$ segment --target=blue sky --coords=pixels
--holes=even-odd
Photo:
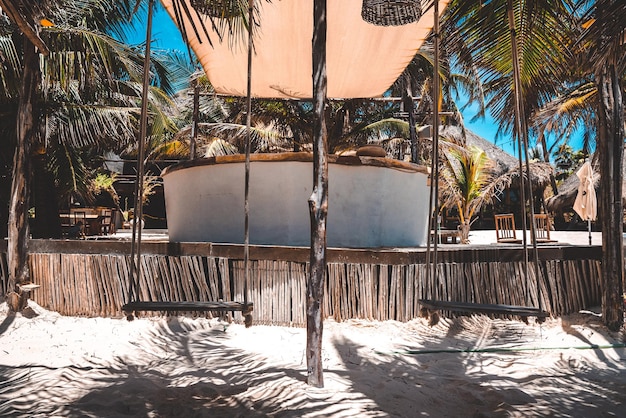
[[[186,52],[187,49],[177,28],[167,13],[163,8],[159,2],[156,2],[157,7],[153,20],[153,28],[152,35],[154,48],[178,50]],[[470,122],[476,113],[476,107],[472,106],[468,106],[463,112],[464,122],[466,127],[478,135],[494,143],[513,155],[517,156],[517,149],[510,136],[496,139],[497,126],[494,120],[489,116],[474,122]],[[138,43],[145,41],[145,23],[143,24],[137,24],[134,29],[129,32],[131,42]],[[459,101],[459,107],[465,104],[462,98]],[[575,142],[571,145],[576,149]]]

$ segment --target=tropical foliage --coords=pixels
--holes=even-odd
[[[109,36],[107,32],[119,30],[118,25],[129,17],[130,9],[123,4],[90,0],[64,3],[63,10],[50,6],[45,12],[48,25],[41,28],[40,36],[50,51],[49,55],[40,57],[37,71],[39,88],[34,109],[34,123],[33,154],[38,157],[34,184],[56,190],[59,198],[66,201],[72,196],[80,196],[87,201],[93,196],[88,186],[99,171],[93,169],[102,165],[102,156],[107,151],[121,153],[134,146],[137,135],[136,130],[140,99],[143,57],[140,49],[127,45]],[[4,20],[1,24],[3,50],[12,57],[1,70],[0,103],[7,110],[0,115],[5,132],[2,155],[5,169],[12,167],[12,150],[17,118],[16,110],[23,67],[22,60],[24,43],[20,34],[9,21]],[[170,103],[164,91],[154,88],[150,94],[152,137],[160,137],[174,127],[162,110],[169,107]],[[35,188],[34,202],[40,219],[46,221],[36,225],[42,228],[50,224],[51,217],[42,217],[45,212],[56,213],[56,200],[41,199]],[[153,68],[154,78],[166,92],[171,90],[165,67],[156,59]],[[39,234],[48,235],[44,230]]]
[[[446,41],[466,74],[479,74],[482,90],[470,91],[470,98],[480,101],[485,97],[485,104],[497,119],[501,132],[512,131],[517,139],[522,139],[530,132],[543,142],[547,132],[563,136],[582,126],[585,133],[585,149],[589,149],[588,143],[595,137],[601,163],[601,183],[600,212],[603,234],[603,270],[604,288],[603,319],[613,329],[618,329],[623,322],[623,305],[616,295],[622,294],[623,264],[623,249],[621,243],[621,232],[623,228],[623,210],[621,206],[624,133],[624,95],[626,3],[618,0],[608,0],[571,2],[567,0],[506,0],[486,2],[467,2],[459,0],[450,3],[446,22],[458,38],[449,37]],[[516,35],[520,86],[513,82],[515,56],[511,47],[512,35]],[[544,142],[544,157],[549,154]]]
[[[581,165],[587,157],[583,150],[574,151],[570,145],[566,143],[562,143],[554,154],[555,175],[556,181],[563,181],[574,173],[575,169]]]
[[[475,215],[485,203],[490,203],[501,191],[502,187],[510,181],[508,177],[497,178],[493,170],[493,162],[482,149],[474,146],[464,147],[453,146],[444,151],[444,161],[441,173],[442,184],[441,182],[442,208],[456,209],[460,219],[459,230],[462,244],[469,244],[469,235],[472,221]]]

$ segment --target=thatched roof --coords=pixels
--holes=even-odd
[[[564,212],[572,209],[574,202],[576,198],[580,181],[576,173],[580,167],[579,165],[570,176],[564,180],[562,184],[558,188],[558,194],[547,199],[546,202],[546,208],[552,212]],[[596,184],[595,183],[596,193],[599,192],[600,177],[599,170],[599,164],[595,154],[592,158],[592,166],[594,171]],[[626,181],[622,180],[622,201],[625,206],[626,204]],[[623,170],[623,179],[626,179],[626,163]],[[626,153],[624,157],[626,160]]]
[[[441,130],[440,135],[452,142],[459,144],[473,145],[485,151],[486,155],[495,162],[495,175],[500,176],[509,175],[513,186],[519,185],[519,160],[496,145],[468,130],[463,130],[457,126],[446,126]],[[550,184],[550,176],[553,172],[553,168],[549,163],[541,162],[531,162],[529,166],[531,174],[530,178],[534,189],[543,189]],[[524,163],[523,172],[525,173],[526,169]]]

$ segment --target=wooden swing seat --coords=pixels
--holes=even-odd
[[[250,313],[253,309],[253,302],[248,303],[228,301],[210,301],[200,302],[180,301],[176,302],[168,301],[133,301],[122,306],[122,311],[126,312],[143,311],[163,311],[167,312],[178,311],[240,311],[246,313]]]
[[[484,304],[464,302],[456,302],[432,300],[419,300],[420,304],[429,309],[436,310],[444,310],[458,312],[492,314],[513,315],[524,317],[530,317],[545,318],[550,316],[549,312],[541,310],[537,308],[511,305],[497,304]]]

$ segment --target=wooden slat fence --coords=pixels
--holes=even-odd
[[[401,264],[328,261],[324,315],[340,321],[352,318],[407,321],[419,316],[419,299],[504,304],[541,307],[556,315],[571,313],[600,303],[600,261],[596,259],[547,259],[540,261],[540,293],[532,264],[528,270],[528,279],[523,261],[483,261],[471,260],[462,262],[443,260],[437,267],[437,274],[429,274],[427,265],[420,261]],[[29,259],[32,280],[41,286],[31,294],[32,299],[45,308],[66,315],[116,317],[123,316],[120,307],[129,300],[130,282],[129,256],[122,254],[89,254],[33,252]],[[134,290],[142,301],[243,301],[244,278],[243,260],[205,255],[179,255],[145,254],[142,258],[142,280]],[[300,260],[251,260],[247,299],[254,303],[253,319],[256,324],[305,326],[306,282],[308,262]],[[0,290],[6,293],[7,279],[6,254],[0,252]],[[241,313],[231,313],[235,321],[242,322]]]

